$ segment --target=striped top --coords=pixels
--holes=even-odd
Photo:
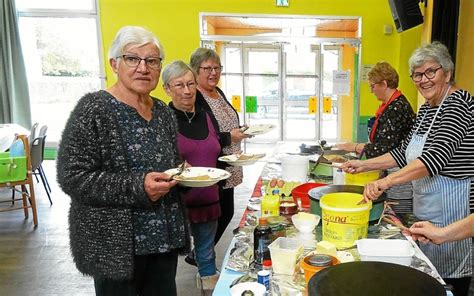
[[[423,162],[431,176],[438,174],[457,179],[474,178],[474,99],[469,92],[462,90],[457,90],[446,98],[437,117],[434,122],[425,144],[422,155],[418,158]],[[390,153],[400,167],[406,166],[405,152],[415,130],[419,127],[417,134],[422,135],[426,133],[439,106],[431,107],[427,102],[421,106],[414,125],[408,136],[401,146],[392,150]],[[470,198],[471,212],[474,210],[474,185],[472,180],[471,183]]]

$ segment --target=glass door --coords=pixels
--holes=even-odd
[[[241,98],[233,103],[238,105],[240,120],[247,125],[272,124],[276,126],[271,132],[246,140],[251,143],[273,143],[279,141],[312,141],[323,140],[334,142],[352,138],[353,115],[355,107],[353,86],[357,84],[357,69],[354,65],[358,59],[358,46],[343,43],[339,44],[310,43],[304,44],[277,42],[271,44],[259,43],[228,43],[216,46],[224,66],[221,80],[222,86],[230,101],[234,95]]]
[[[277,141],[294,141],[308,142],[323,139],[329,142],[357,139],[359,124],[359,81],[361,30],[361,18],[356,16],[310,16],[203,13],[200,13],[200,32],[202,45],[214,49],[220,54],[224,67],[221,80],[221,85],[229,98],[239,109],[242,122],[250,125],[262,123],[274,124],[278,127],[270,133],[252,138],[248,142],[263,143],[273,143]]]
[[[320,79],[320,53],[318,45],[306,44],[285,44],[282,63],[284,67],[282,70],[284,91],[282,99],[283,105],[283,140],[308,140],[312,141],[319,138],[319,114],[316,107],[320,105],[319,99]]]
[[[248,140],[250,142],[256,141],[261,142],[275,142],[281,139],[282,132],[281,101],[281,76],[280,78],[281,60],[280,47],[273,45],[244,45],[243,51],[244,55],[244,88],[246,108],[245,109],[245,123],[250,126],[258,124],[272,124],[277,127],[270,132]],[[253,99],[256,103],[256,110],[253,106]]]

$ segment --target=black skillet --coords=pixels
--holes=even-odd
[[[354,262],[345,263],[329,267],[318,272],[311,278],[308,284],[309,296],[370,296],[374,295],[381,296],[446,296],[446,291],[443,286],[434,278],[427,274],[416,269],[396,264],[381,262],[358,261]]]

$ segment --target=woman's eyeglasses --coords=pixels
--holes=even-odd
[[[218,74],[222,72],[223,66],[218,66],[216,67],[198,67],[201,69],[207,74],[211,74],[212,72],[213,71]]]
[[[168,86],[174,88],[178,90],[183,90],[186,86],[188,89],[192,89],[196,88],[196,83],[194,82],[189,82],[185,84],[183,83],[177,83],[173,85],[170,85]]]
[[[122,58],[127,66],[132,67],[138,67],[142,60],[145,61],[146,66],[151,68],[153,69],[157,69],[161,68],[162,64],[162,59],[158,57],[155,57],[141,58],[137,56],[131,55],[123,55],[116,58]]]
[[[426,76],[427,79],[432,79],[436,76],[436,72],[443,67],[441,66],[437,67],[439,68],[432,69],[434,68],[429,68],[423,72],[413,72],[411,76],[410,76],[414,82],[419,82],[423,79],[423,75]]]

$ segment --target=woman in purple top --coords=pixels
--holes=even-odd
[[[169,106],[174,112],[178,124],[177,143],[180,156],[193,166],[208,167],[216,167],[218,157],[221,151],[219,140],[216,130],[208,114],[195,108],[196,94],[196,76],[194,71],[182,61],[175,61],[165,67],[162,75],[164,91],[173,99]],[[217,228],[217,220],[221,214],[219,199],[218,184],[207,187],[190,189],[184,193],[185,202],[188,212],[188,216],[191,223],[191,229],[194,240],[196,259],[199,272],[198,277],[198,286],[206,293],[211,293],[217,281],[219,275],[216,269],[214,245],[214,240]]]

